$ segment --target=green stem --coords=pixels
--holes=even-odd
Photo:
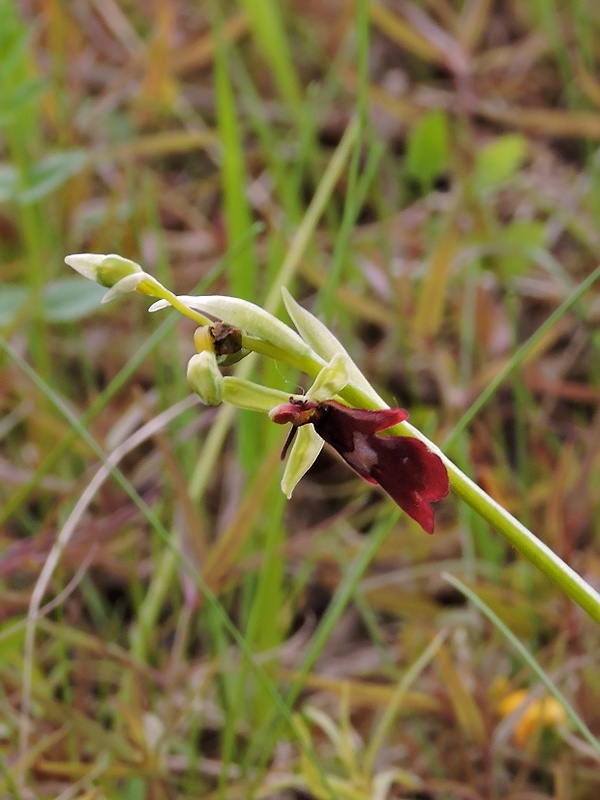
[[[550,548],[456,467],[454,463],[440,453],[442,459],[448,470],[452,490],[500,533],[526,558],[532,563],[596,621],[600,624],[600,595],[579,575]],[[420,438],[439,453],[420,433]]]
[[[136,287],[137,291],[148,296],[167,301],[171,306],[185,316],[203,326],[212,324],[214,320],[207,317],[197,311],[186,306],[174,293],[167,289],[153,276],[147,275],[145,279]]]
[[[394,428],[398,433],[419,438],[432,450],[438,454],[447,468],[452,490],[500,533],[525,557],[596,621],[600,624],[600,594],[568,565],[550,548],[478,486],[464,473],[432,442],[409,423],[403,422]],[[373,408],[374,402],[352,384],[348,384],[340,393],[340,397],[354,407]],[[305,355],[301,361],[302,369],[314,378],[322,366],[315,357]],[[595,271],[569,299],[571,306],[600,274],[600,269]],[[551,319],[556,322],[556,316],[552,315]]]

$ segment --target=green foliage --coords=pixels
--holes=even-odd
[[[95,309],[97,311],[99,301],[106,292],[102,287],[77,278],[62,278],[49,282],[45,287],[43,316],[50,323],[72,322],[87,316]]]
[[[456,495],[438,506],[436,535],[428,537],[326,452],[286,500],[280,490],[283,431],[258,413],[194,404],[184,377],[194,328],[171,311],[146,316],[145,297],[99,306],[104,289],[68,275],[61,262],[68,251],[122,252],[182,294],[243,295],[282,319],[281,286],[297,300],[291,312],[324,358],[335,334],[368,377],[372,401],[406,406],[412,422],[451,453],[465,472],[573,564],[595,571],[600,461],[593,419],[600,385],[594,271],[598,263],[596,45],[600,23],[592,1],[470,4],[403,4],[312,2],[121,3],[118,19],[96,3],[81,17],[76,3],[0,0],[0,229],[2,260],[0,362],[0,797],[167,797],[220,800],[301,794],[358,800],[419,792],[491,795],[553,795],[567,784],[571,800],[596,798],[600,781],[594,734],[597,685],[598,628]],[[569,718],[515,741],[518,722],[499,711],[498,693],[525,692],[534,705],[550,685],[543,677],[553,675]],[[310,363],[258,358],[227,367],[240,381],[249,375],[289,397],[311,385]],[[444,193],[429,193],[446,172],[451,179]]]
[[[83,150],[72,150],[49,154],[39,161],[31,165],[30,169],[22,176],[23,183],[16,195],[15,199],[22,204],[26,204],[36,202],[53,192],[78,173],[88,164],[89,155]]]
[[[421,117],[411,130],[408,136],[406,158],[406,169],[408,174],[418,182],[423,192],[429,191],[437,178],[444,174],[448,167],[450,156],[450,141],[448,119],[446,114],[440,110],[435,110],[427,113]]]
[[[120,789],[120,797],[124,800],[143,800],[148,797],[148,785],[146,780],[141,777],[133,777],[124,781]]]
[[[98,312],[98,305],[106,291],[96,284],[77,278],[64,277],[47,283],[44,288],[43,299],[39,311],[39,315],[48,322],[53,323],[71,322]],[[26,312],[31,295],[28,287],[12,284],[5,284],[0,295],[0,325],[9,325],[16,321],[22,312]]]
[[[504,277],[509,279],[524,274],[530,267],[532,260],[532,254],[543,245],[546,233],[546,226],[543,222],[536,220],[515,220],[502,229],[501,238],[502,248],[507,247],[507,252],[503,252],[498,259],[498,263]]]
[[[293,114],[297,116],[301,113],[302,93],[293,62],[290,56],[290,48],[286,36],[282,16],[283,7],[275,0],[242,0],[242,4],[249,16],[256,42],[271,71],[272,76],[280,92],[283,99],[288,105]]]
[[[31,74],[28,50],[31,43],[32,31],[20,21],[15,4],[9,0],[0,0],[0,128],[16,126],[25,119],[23,115],[24,109],[33,109],[46,85],[42,79]]]
[[[2,287],[0,294],[0,325],[4,326],[9,324],[16,320],[22,308],[26,304],[29,294],[27,288],[19,285],[5,283]]]
[[[0,166],[0,202],[14,201],[22,205],[35,203],[53,192],[82,170],[87,165],[89,158],[87,153],[82,150],[71,150],[50,154],[29,165],[26,172],[20,174],[16,168],[7,164]]]
[[[476,155],[474,173],[474,183],[481,190],[495,189],[511,180],[522,166],[527,156],[528,142],[524,137],[518,134],[506,134],[496,139],[482,148]]]

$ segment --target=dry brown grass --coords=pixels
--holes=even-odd
[[[67,286],[62,259],[67,252],[118,252],[135,259],[179,292],[237,293],[241,288],[262,303],[327,164],[363,97],[370,121],[355,174],[349,165],[300,264],[294,294],[328,321],[384,397],[411,410],[411,420],[441,445],[479,394],[549,314],[599,262],[600,17],[595,3],[423,0],[370,3],[368,74],[362,76],[358,6],[341,0],[277,3],[285,36],[277,40],[269,3],[0,0],[6,37],[29,32],[25,46],[0,52],[0,139],[7,171],[0,174],[1,321],[5,346],[0,371],[0,796],[20,798],[354,798],[592,800],[600,791],[598,758],[564,714],[543,710],[544,688],[499,630],[441,576],[448,571],[465,581],[521,640],[596,736],[600,732],[599,635],[596,625],[502,542],[471,510],[450,499],[440,505],[433,538],[403,518],[395,523],[310,668],[304,669],[316,628],[368,542],[365,534],[386,525],[391,507],[326,452],[286,505],[279,493],[281,430],[256,416],[239,415],[214,464],[205,450],[219,412],[188,404],[164,428],[158,415],[187,396],[184,367],[193,350],[190,326],[156,322],[136,296],[100,310],[89,288]],[[600,459],[599,295],[596,287],[551,331],[448,450],[459,465],[594,585],[600,585],[598,534]],[[233,92],[247,201],[232,198],[215,87],[218,18]],[[119,484],[107,476],[78,518],[69,517],[101,467],[101,459],[44,387],[51,387],[105,453],[121,452],[118,468],[156,517],[145,516]],[[158,533],[159,522],[213,591],[272,683],[261,682],[198,587]],[[29,652],[25,646],[25,621],[36,581],[68,519],[75,523],[48,586]],[[244,229],[238,214],[261,224],[253,250],[217,269]],[[300,378],[266,364],[254,377],[293,392]],[[298,677],[302,691],[283,724],[273,690],[284,699]],[[510,698],[523,689],[533,711],[509,714]],[[343,215],[349,192],[361,202],[344,233]],[[55,183],[49,188],[29,169],[44,163]],[[42,160],[56,151],[68,155],[57,168]],[[30,669],[31,691],[24,704],[23,677]],[[128,439],[147,422],[141,442]]]

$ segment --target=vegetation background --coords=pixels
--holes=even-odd
[[[600,440],[600,292],[595,286],[519,359],[532,334],[598,264],[600,252],[600,5],[594,0],[284,0],[71,0],[0,0],[0,327],[0,798],[341,798],[591,800],[600,794],[600,633],[594,623],[462,504],[450,498],[438,506],[436,535],[430,537],[325,451],[288,503],[279,490],[283,430],[261,415],[204,408],[189,396],[184,367],[193,352],[192,326],[173,312],[151,317],[140,295],[100,307],[102,289],[68,272],[62,258],[72,252],[118,253],[133,258],[175,291],[234,294],[261,304],[286,268],[292,293],[330,325],[377,388],[496,498],[594,585],[600,584],[599,518]],[[304,379],[283,366],[263,361],[254,366],[253,379],[293,393]],[[511,373],[472,419],[467,416],[476,398],[508,364]]]

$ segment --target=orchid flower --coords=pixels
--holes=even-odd
[[[203,333],[194,338],[198,352],[190,361],[187,374],[191,386],[207,404],[229,402],[237,406],[269,413],[275,423],[291,422],[293,427],[284,450],[293,442],[281,485],[288,495],[327,441],[357,473],[370,482],[379,484],[404,510],[430,532],[434,529],[432,503],[447,495],[449,477],[453,490],[599,623],[600,595],[555,553],[479,487],[414,427],[406,421],[408,414],[402,409],[389,409],[330,330],[282,289],[284,303],[298,333],[262,308],[239,298],[213,296],[199,297],[176,296],[134,262],[119,256],[84,253],[68,256],[65,261],[85,277],[110,288],[104,302],[126,291],[135,291],[160,299],[150,310],[171,306],[203,327]],[[304,373],[317,377],[312,387],[300,397],[249,381],[238,375],[222,376],[220,367],[234,362],[250,351],[296,366]],[[555,313],[558,317],[574,304],[600,275],[599,267],[572,293]],[[395,424],[405,436],[380,434]]]
[[[274,422],[280,424],[291,422],[292,428],[283,448],[282,459],[290,451],[281,482],[282,491],[290,498],[295,486],[316,460],[325,442],[331,445],[349,466],[368,482],[380,485],[404,511],[430,533],[434,531],[434,515],[431,503],[442,499],[449,491],[448,475],[441,458],[418,439],[408,436],[380,435],[383,431],[406,420],[409,414],[402,409],[380,408],[384,404],[340,343],[319,320],[296,303],[287,291],[283,291],[285,305],[298,333],[260,307],[238,298],[213,295],[202,297],[173,295],[136,263],[116,255],[88,254],[69,255],[65,261],[84,276],[109,288],[105,301],[125,292],[136,291],[161,299],[150,308],[151,312],[170,305],[202,323],[193,337],[198,353],[190,359],[187,372],[188,382],[208,406],[230,401],[237,406],[268,412]],[[250,349],[283,360],[317,376],[305,395],[297,398],[234,376],[222,376],[220,368],[243,357]],[[380,407],[377,411],[345,405],[337,394],[345,389]]]
[[[434,514],[431,503],[443,499],[449,492],[448,474],[441,458],[418,439],[405,436],[384,435],[380,433],[407,419],[409,414],[401,408],[374,410],[352,408],[334,400],[314,400],[307,397],[300,399],[290,397],[289,402],[277,406],[270,411],[271,420],[279,424],[291,423],[292,427],[282,449],[282,459],[293,441],[296,448],[300,437],[306,437],[299,449],[301,455],[291,452],[287,467],[289,485],[298,480],[314,460],[325,442],[335,449],[345,462],[367,482],[380,485],[400,507],[429,533],[434,532]],[[281,487],[286,491],[285,476]],[[310,453],[311,459],[304,453]]]

